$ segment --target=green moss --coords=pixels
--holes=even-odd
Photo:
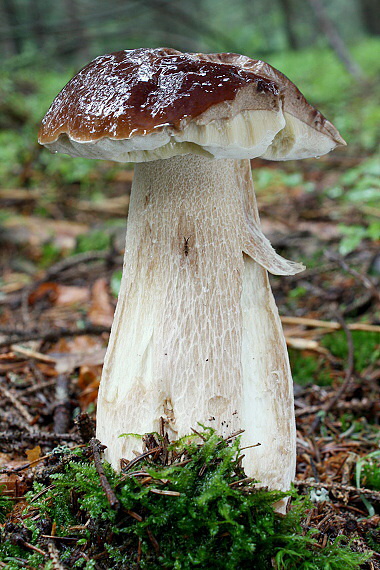
[[[361,331],[352,331],[352,339],[354,347],[354,355],[355,371],[361,372],[370,365],[376,363],[380,358],[380,333]],[[324,336],[321,344],[328,349],[334,356],[346,360],[348,355],[348,350],[347,339],[344,331],[338,331]]]
[[[321,386],[331,385],[332,382],[331,377],[324,361],[313,355],[306,355],[298,350],[289,349],[289,355],[291,366],[293,379],[295,383],[304,386],[314,383]]]
[[[356,468],[356,483],[358,487],[362,486],[376,491],[380,491],[380,451],[376,451],[360,458],[357,463]]]
[[[110,247],[110,243],[111,239],[109,232],[104,231],[99,229],[90,232],[86,234],[79,235],[77,239],[77,245],[76,243],[75,253],[83,253],[89,251],[97,251],[106,250]]]
[[[255,569],[340,570],[343,562],[345,569],[355,569],[371,555],[353,553],[342,537],[324,549],[316,548],[311,531],[304,531],[301,524],[308,506],[307,500],[293,492],[286,493],[255,488],[250,481],[241,482],[245,475],[241,468],[239,442],[228,443],[207,428],[200,437],[190,436],[168,447],[164,445],[156,460],[145,458],[124,474],[116,474],[108,464],[103,465],[108,480],[120,503],[118,511],[112,509],[100,484],[99,477],[87,450],[78,450],[63,456],[58,473],[52,474],[44,484],[36,484],[33,492],[28,495],[29,505],[17,533],[29,533],[28,541],[44,549],[40,521],[55,522],[57,536],[69,536],[76,539],[60,547],[61,560],[69,567],[94,568],[94,556],[102,552],[100,568],[129,569],[135,568],[139,557],[139,568],[153,570],[162,568],[184,570],[193,568],[206,569]],[[26,560],[30,566],[35,553],[10,542],[10,531],[5,527],[0,553],[0,561],[9,561],[13,556],[10,569],[22,567],[16,559]],[[293,495],[293,507],[285,517],[274,512],[272,504],[288,495]],[[133,470],[146,472],[148,476],[133,475]],[[34,567],[42,568],[40,558]],[[156,494],[158,489],[171,494]]]
[[[12,502],[9,497],[3,494],[4,488],[3,484],[0,487],[0,523],[1,523],[5,520],[7,513],[11,510],[12,506]]]

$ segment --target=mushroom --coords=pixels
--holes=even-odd
[[[302,265],[279,257],[261,231],[251,174],[250,159],[257,157],[282,160],[319,156],[345,143],[333,125],[311,106],[290,80],[266,63],[235,54],[190,54],[164,48],[127,50],[96,58],[77,74],[56,97],[43,120],[38,141],[53,151],[84,157],[136,163],[128,219],[123,277],[99,392],[97,414],[97,437],[107,446],[106,458],[118,470],[121,458],[130,457],[139,444],[134,436],[118,437],[124,433],[141,434],[160,430],[162,423],[171,441],[186,434],[199,423],[227,436],[242,429],[242,445],[261,444],[245,451],[244,466],[247,474],[273,489],[288,489],[295,473],[295,426],[292,380],[283,332],[267,274],[292,275],[304,269]]]

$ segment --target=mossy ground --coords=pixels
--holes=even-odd
[[[246,478],[241,466],[241,453],[238,439],[226,441],[208,429],[171,445],[156,434],[144,439],[149,454],[128,465],[118,475],[107,463],[103,465],[110,489],[115,493],[118,503],[117,508],[113,508],[101,483],[90,449],[81,447],[72,451],[59,449],[51,454],[47,465],[36,477],[31,491],[25,497],[26,505],[12,514],[3,528],[0,560],[8,570],[23,568],[55,568],[48,543],[53,543],[63,568],[170,569],[210,568],[232,570],[245,568],[262,570],[271,569],[328,570],[355,569],[371,557],[371,552],[362,553],[354,552],[345,536],[329,541],[322,547],[304,522],[310,502],[293,491],[286,493],[257,488]],[[272,505],[286,496],[291,497],[291,508],[286,516],[275,513]],[[45,552],[46,556],[32,549],[31,545]]]

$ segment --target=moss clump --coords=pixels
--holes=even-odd
[[[354,352],[355,370],[360,373],[369,366],[375,364],[380,358],[380,333],[363,331],[351,331],[352,339],[354,347]],[[346,360],[348,355],[348,349],[346,336],[344,331],[336,331],[336,332],[326,335],[321,344],[330,351],[336,357]]]
[[[5,525],[0,560],[7,561],[9,570],[20,568],[20,559],[30,565],[31,558],[41,556],[35,568],[50,568],[42,556],[25,547],[25,541],[45,550],[50,527],[54,524],[56,535],[67,539],[54,541],[59,550],[61,562],[67,567],[129,569],[227,569],[267,569],[328,570],[355,569],[370,556],[352,552],[343,537],[321,550],[310,531],[303,531],[302,524],[308,501],[292,492],[286,493],[255,488],[252,481],[247,479],[241,467],[239,441],[225,441],[209,429],[170,445],[158,436],[152,435],[144,439],[149,454],[126,466],[123,472],[117,475],[106,462],[103,467],[110,486],[116,495],[120,507],[112,509],[103,489],[90,450],[78,450],[55,457],[57,463],[42,483],[35,483],[35,489],[27,497],[29,504],[21,522]],[[272,504],[289,495],[294,497],[293,507],[286,516],[275,513]],[[14,535],[27,536],[24,543],[14,539]]]
[[[12,507],[12,502],[9,497],[4,494],[5,485],[0,485],[0,523],[3,523],[6,517],[6,516],[11,509]]]

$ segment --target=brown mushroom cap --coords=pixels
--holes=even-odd
[[[259,155],[279,160],[323,154],[338,144],[345,144],[337,130],[315,109],[308,103],[292,82],[268,64],[235,54],[185,54],[169,48],[141,49],[122,51],[98,57],[81,70],[59,93],[43,119],[39,134],[39,142],[56,151],[93,158],[113,158],[120,161],[137,160],[148,160],[191,152],[205,153],[217,157],[250,158]],[[297,137],[303,142],[300,146],[297,142]]]
[[[245,70],[237,66],[226,65],[222,62],[209,61],[201,56],[196,58],[169,48],[140,49],[122,51],[98,57],[91,62],[72,78],[55,99],[43,120],[38,139],[43,144],[53,142],[63,133],[78,141],[95,140],[105,137],[124,139],[137,135],[145,135],[165,126],[171,126],[178,130],[183,119],[192,119],[199,116],[212,106],[222,102],[235,99],[237,91],[248,85],[256,92],[271,95],[274,107],[280,91],[274,81],[258,76],[250,70]],[[262,97],[262,108],[268,108],[267,98]]]

